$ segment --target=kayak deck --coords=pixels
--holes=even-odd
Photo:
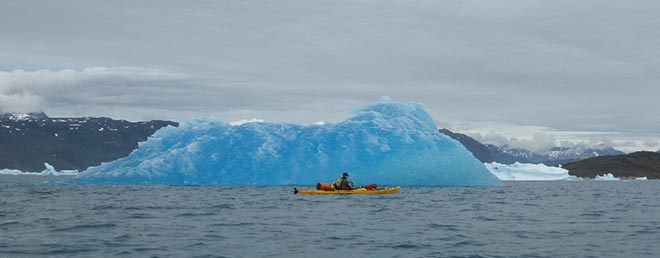
[[[400,190],[400,186],[395,187],[369,190],[364,188],[359,188],[352,190],[327,190],[305,189],[300,189],[294,188],[294,194],[307,195],[321,195],[344,194],[395,194]]]

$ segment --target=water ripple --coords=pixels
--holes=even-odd
[[[577,182],[522,182],[506,183],[501,187],[465,188],[410,187],[390,196],[299,196],[291,194],[291,187],[235,187],[53,185],[38,183],[19,183],[3,182],[0,212],[0,257],[118,257],[330,257],[350,249],[350,255],[369,257],[655,257],[659,252],[660,221],[656,218],[660,211],[660,181],[649,180],[644,182],[613,183],[605,184],[593,181]]]
[[[100,223],[98,224],[86,224],[76,225],[68,227],[60,228],[55,229],[54,231],[59,231],[64,232],[69,231],[88,230],[92,230],[104,228],[108,228],[117,227],[117,225],[113,223]]]

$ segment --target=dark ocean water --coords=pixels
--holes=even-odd
[[[660,257],[660,181],[605,182],[601,181],[509,182],[500,187],[472,188],[451,188],[433,187],[403,188],[399,194],[378,196],[294,196],[291,187],[108,186],[44,184],[45,177],[0,176],[0,257],[316,257]]]

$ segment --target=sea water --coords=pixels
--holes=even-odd
[[[91,185],[45,184],[44,177],[18,176],[0,176],[0,257],[317,257],[643,257],[659,257],[660,248],[660,181],[576,181],[508,182],[496,187],[405,187],[396,195],[338,196],[299,196],[293,194],[293,186],[261,187]]]

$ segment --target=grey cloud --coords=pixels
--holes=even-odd
[[[0,87],[1,107],[4,112],[32,112],[52,108],[64,108],[68,106],[121,105],[146,106],[157,103],[161,105],[166,102],[175,102],[177,98],[176,92],[178,88],[175,83],[186,78],[184,74],[168,73],[153,69],[129,67],[93,67],[80,70],[67,69],[56,71],[46,70],[32,71],[16,70],[8,72],[0,71]]]
[[[497,146],[507,146],[515,148],[521,148],[537,152],[542,152],[547,150],[552,147],[557,146],[573,146],[576,144],[563,141],[561,142],[554,138],[554,136],[549,134],[544,134],[538,133],[533,135],[532,139],[522,139],[514,137],[507,137],[499,133],[490,133],[486,134],[473,134],[472,136],[481,142],[486,143],[493,144]]]
[[[659,145],[660,145],[660,142],[653,140],[645,140],[644,143],[645,146],[650,147],[655,147]]]
[[[25,92],[9,94],[5,94],[0,91],[0,113],[11,113],[34,112],[38,112],[42,111],[41,98],[38,96],[31,95]]]
[[[508,124],[542,126],[563,131],[616,131],[627,137],[659,138],[660,116],[651,114],[660,93],[660,34],[655,32],[660,25],[660,1],[613,2],[601,1],[426,1],[193,1],[25,1],[4,2],[0,12],[0,23],[14,25],[1,27],[0,71],[72,70],[81,71],[87,67],[142,67],[185,74],[187,78],[176,80],[142,80],[107,78],[101,83],[87,86],[71,96],[47,93],[50,112],[67,113],[66,105],[79,105],[79,110],[96,110],[132,119],[140,109],[152,117],[159,113],[181,119],[208,114],[228,121],[256,117],[267,121],[310,122],[319,120],[340,121],[356,106],[372,103],[386,95],[398,100],[421,102],[438,121],[495,121]]]

